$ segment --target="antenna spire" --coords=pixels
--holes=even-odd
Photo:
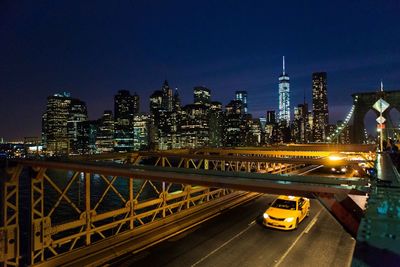
[[[283,75],[285,75],[285,56],[283,56]]]
[[[382,93],[383,91],[383,81],[381,79],[381,89],[380,87]]]

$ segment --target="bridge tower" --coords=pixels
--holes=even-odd
[[[358,144],[363,143],[364,139],[364,128],[365,130],[364,120],[365,116],[369,110],[373,110],[377,117],[379,116],[379,112],[372,107],[376,101],[382,98],[390,104],[389,108],[385,110],[382,114],[385,119],[386,117],[386,127],[383,133],[383,138],[386,139],[395,126],[397,129],[399,125],[393,125],[393,121],[390,115],[391,110],[394,108],[400,112],[400,91],[396,91],[383,91],[362,93],[358,93],[352,94],[353,99],[353,103],[355,107],[353,117],[353,124],[351,128],[351,142],[354,144]]]

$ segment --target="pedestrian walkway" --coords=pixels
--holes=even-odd
[[[400,255],[400,185],[399,180],[400,176],[391,159],[389,154],[378,154],[376,164],[377,175],[376,180],[372,180],[371,191],[367,203],[367,209],[358,229],[357,242],[353,258],[352,266],[398,266]]]

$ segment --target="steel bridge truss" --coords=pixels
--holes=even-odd
[[[266,157],[240,157],[226,156],[185,154],[181,155],[172,153],[137,153],[129,156],[124,161],[124,163],[130,163],[134,165],[139,165],[144,160],[152,158],[154,162],[153,166],[191,169],[200,170],[228,171],[237,172],[254,172],[276,174],[281,174],[288,173],[305,166],[305,164],[301,162],[292,164],[293,163],[288,163],[278,162]]]
[[[147,232],[177,230],[175,226],[168,230],[166,225],[181,220],[178,224],[189,226],[206,219],[225,207],[237,205],[247,198],[251,194],[231,189],[258,192],[295,192],[301,194],[313,192],[329,206],[338,209],[337,200],[332,201],[334,197],[344,194],[339,200],[341,203],[348,202],[345,197],[350,192],[365,194],[367,180],[360,178],[345,178],[308,177],[297,175],[272,175],[288,173],[305,166],[325,164],[322,159],[332,153],[328,146],[325,150],[272,151],[236,149],[206,149],[194,151],[144,152],[93,156],[85,161],[45,161],[13,160],[15,166],[4,171],[0,170],[1,209],[0,220],[0,266],[16,266],[22,264],[28,264],[34,266],[49,266],[67,264],[81,257],[87,257],[105,250],[110,246],[115,246],[140,239]],[[21,205],[21,182],[27,183],[26,188],[29,198]],[[22,206],[29,210],[24,217],[20,211]],[[368,159],[370,151],[367,146],[363,152]],[[113,254],[132,251],[124,248]],[[343,218],[352,225],[356,225],[352,219]],[[233,177],[242,177],[241,182],[237,182]],[[158,241],[148,237],[153,243]],[[141,244],[134,246],[139,250]],[[21,227],[25,229],[22,235]],[[91,258],[92,262],[98,258]]]
[[[1,209],[0,217],[1,221],[0,230],[0,267],[2,263],[6,266],[18,266],[19,260],[19,212],[18,214],[19,206],[19,176],[22,170],[21,165],[16,168],[10,169],[8,173],[4,172],[0,172],[0,191],[1,199],[0,203]]]
[[[150,229],[158,222],[186,211],[203,206],[211,205],[219,199],[237,193],[232,190],[166,182],[159,182],[146,179],[145,172],[142,179],[103,174],[99,172],[86,172],[49,169],[45,167],[35,167],[29,172],[30,188],[30,217],[32,228],[29,239],[29,252],[26,256],[30,265],[45,265],[49,263],[66,263],[71,252],[103,242],[120,235],[131,236],[139,229],[143,228]],[[4,218],[0,233],[0,265],[3,261],[5,266],[15,266],[19,264],[19,245],[18,198],[18,182],[23,166],[19,164],[12,172],[11,178],[6,181],[3,186]]]

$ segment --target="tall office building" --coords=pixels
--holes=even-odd
[[[140,111],[140,99],[139,95],[135,92],[132,96],[133,100],[133,114],[138,114]]]
[[[259,119],[253,119],[251,115],[252,114],[245,114],[243,120],[244,118],[243,126],[242,124],[241,131],[241,142],[240,146],[245,146],[252,147],[259,146],[261,143],[261,138],[262,134],[261,127],[261,123]]]
[[[311,127],[309,121],[310,112],[308,110],[308,104],[306,103],[302,103],[304,104],[300,104],[296,107],[294,107],[294,118],[292,126],[292,134],[293,140],[297,143],[309,143],[312,138],[311,137]]]
[[[268,144],[274,143],[273,142],[273,138],[274,128],[276,128],[276,112],[273,110],[268,110],[266,116],[265,120],[264,135],[264,142]]]
[[[207,88],[203,86],[196,86],[198,87],[194,87],[194,104],[202,104],[208,106],[210,105],[211,99],[211,94],[210,89]]]
[[[76,154],[80,154],[84,153],[85,148],[85,144],[82,138],[83,132],[80,123],[88,120],[87,110],[86,103],[78,99],[72,99],[70,105],[69,110],[69,114],[67,122],[67,133],[69,141],[70,149],[69,153]]]
[[[275,111],[273,110],[271,111],[267,111],[266,122],[268,124],[275,124],[276,122],[276,118]]]
[[[190,104],[182,107],[182,118],[180,128],[181,144],[183,148],[198,148],[208,146],[209,142],[209,107],[204,104]]]
[[[236,100],[232,100],[226,105],[225,110],[225,115],[224,138],[224,146],[231,147],[236,147],[240,146],[243,142],[241,133],[245,123],[244,121],[243,106],[242,101]]]
[[[98,126],[96,138],[96,148],[97,152],[102,153],[112,152],[114,149],[114,140],[115,124],[114,119],[112,113],[113,112],[109,110],[105,110],[103,114],[101,119],[98,120]]]
[[[181,102],[178,90],[178,88],[176,88],[174,93],[173,102],[173,111],[175,112],[179,112],[181,109]]]
[[[78,153],[81,154],[93,154],[97,153],[96,142],[98,126],[98,121],[96,120],[85,120],[87,121],[78,122],[77,126],[78,128]]]
[[[312,84],[313,106],[313,142],[325,142],[327,137],[327,127],[329,122],[328,111],[327,88],[327,72],[316,72],[312,74]]]
[[[209,145],[212,147],[219,147],[223,146],[224,126],[224,114],[222,110],[222,103],[216,101],[212,101],[210,106],[209,119]]]
[[[279,119],[279,123],[285,123],[287,127],[288,126],[290,125],[290,81],[289,77],[285,72],[285,59],[283,56],[283,70],[281,75],[279,78],[279,113],[278,117]]]
[[[117,152],[127,152],[133,150],[133,116],[137,113],[138,109],[138,103],[139,97],[137,96],[131,95],[129,91],[125,90],[121,90],[115,95],[114,99],[115,131],[115,146],[114,150]]]
[[[235,99],[238,100],[242,101],[244,113],[247,114],[248,112],[248,108],[247,95],[247,91],[236,91],[235,94]]]
[[[128,90],[120,90],[114,97],[114,113],[116,122],[123,124],[128,124],[129,122],[133,117],[133,115],[139,112],[139,97],[136,93],[132,96]]]
[[[179,95],[176,89],[174,94],[169,86],[168,81],[164,81],[161,89],[154,92],[150,97],[150,109],[151,115],[149,129],[150,149],[163,149],[180,148],[180,134],[179,130],[181,118],[181,108]]]
[[[71,98],[69,93],[64,92],[59,94],[55,94],[47,98],[46,110],[42,117],[42,135],[44,147],[49,154],[54,154],[58,155],[63,154],[68,154],[71,150],[71,140],[77,140],[78,131],[77,122],[83,121],[87,119],[86,104],[78,99]],[[68,127],[68,122],[70,122],[70,127]]]
[[[173,110],[173,91],[171,87],[169,85],[167,80],[165,80],[163,84],[161,89],[162,93],[162,107],[164,110],[169,112]]]
[[[135,151],[142,150],[147,150],[149,145],[149,131],[150,115],[144,114],[138,114],[134,116],[134,149]]]

